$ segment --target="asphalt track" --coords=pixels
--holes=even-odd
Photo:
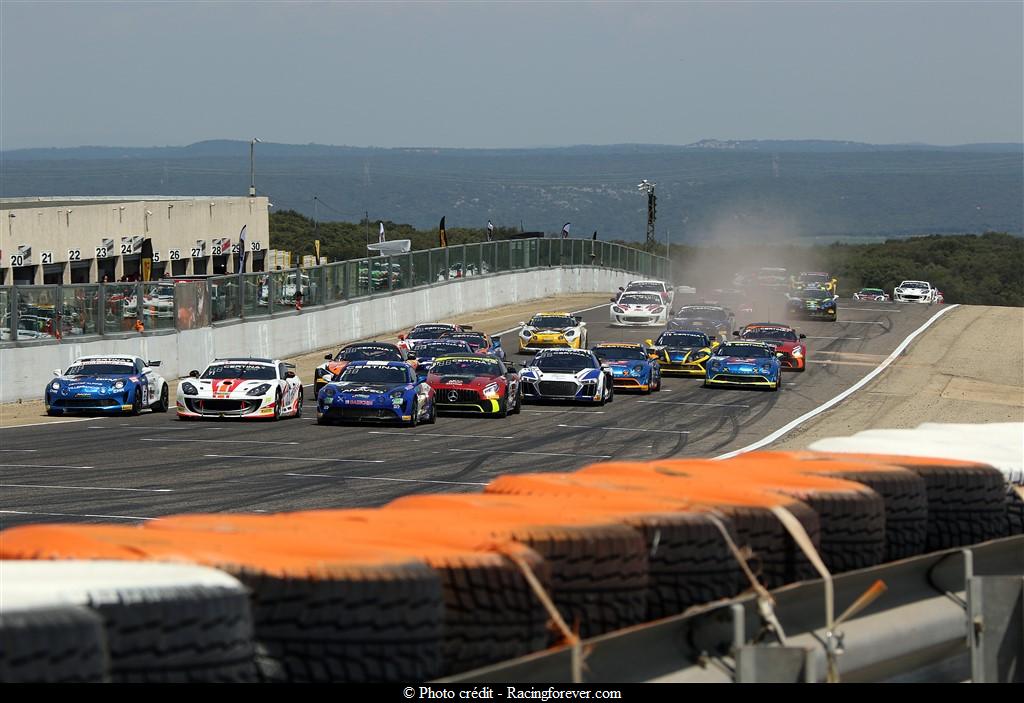
[[[703,388],[700,379],[665,378],[662,392],[648,395],[617,392],[613,403],[602,407],[526,404],[521,415],[503,419],[443,415],[435,425],[411,428],[377,425],[317,426],[308,387],[305,417],[276,423],[227,421],[178,422],[173,414],[91,418],[81,422],[0,429],[0,527],[42,522],[129,522],[186,512],[268,512],[335,507],[376,506],[407,494],[479,490],[499,474],[535,471],[567,471],[598,461],[714,456],[749,445],[833,397],[860,380],[939,309],[934,305],[858,303],[843,299],[837,322],[811,321],[795,323],[807,336],[810,363],[804,373],[786,372],[781,390]],[[640,341],[657,335],[657,328],[610,328],[607,306],[585,312],[590,344],[606,341]],[[737,317],[737,324],[780,319],[781,308]]]

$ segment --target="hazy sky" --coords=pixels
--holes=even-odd
[[[1023,140],[1024,2],[807,2],[803,3],[431,2],[410,3],[274,2],[0,2],[0,147],[181,145],[214,138],[367,146],[516,147],[629,142],[683,144],[703,139],[845,139],[877,143],[924,142],[943,144]]]

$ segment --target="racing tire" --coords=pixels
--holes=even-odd
[[[516,402],[511,412],[513,414],[520,414],[522,410],[523,398],[523,392],[521,386],[517,390]]]
[[[495,414],[498,418],[504,418],[508,416],[510,412],[508,405],[508,398],[507,391],[505,396],[503,396],[499,404],[499,408]]]
[[[297,407],[293,417],[297,418],[301,418],[302,417],[304,401],[304,389],[300,388],[297,401]]]
[[[0,615],[0,681],[7,683],[77,683],[109,681],[108,654],[102,619],[95,613],[83,607],[71,605],[18,611],[8,609]]]
[[[659,375],[657,379],[657,383],[656,384],[651,390],[653,392],[660,392],[662,387],[662,377]]]
[[[46,414],[53,417],[62,415],[61,414],[61,413],[57,411],[50,409],[46,409]]]
[[[614,385],[609,382],[608,388],[607,403],[611,403],[614,399]]]
[[[280,420],[281,416],[281,412],[282,396],[279,389],[275,396],[274,415],[273,413],[272,421],[276,422]]]
[[[414,400],[410,415],[411,419],[407,423],[407,427],[413,428],[417,426],[419,422],[419,406],[418,401]]]
[[[128,413],[132,416],[137,416],[140,414],[142,407],[141,392],[141,388],[137,387],[135,393],[132,404],[131,409]]]
[[[436,402],[431,402],[431,409],[428,417],[424,420],[424,424],[435,424],[437,419],[437,407]]]
[[[775,385],[770,388],[771,392],[777,392],[781,389],[782,381],[782,374],[780,369],[779,377]]]
[[[610,385],[609,383],[602,392],[600,400],[591,403],[598,406],[604,406],[607,402],[608,392]]]
[[[166,413],[169,408],[169,394],[167,385],[163,384],[161,392],[160,399],[157,404],[152,407],[153,412],[158,413]]]

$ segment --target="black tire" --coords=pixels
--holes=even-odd
[[[142,409],[141,387],[137,387],[135,391],[131,408],[129,412],[130,416],[138,416]]]
[[[332,420],[325,414],[320,414],[318,413],[316,421],[318,425],[325,426],[334,424]]]
[[[653,389],[652,388],[652,392],[660,392],[662,387],[662,376],[659,374],[657,378],[657,382]]]
[[[419,405],[417,400],[414,400],[412,405],[410,419],[407,423],[407,426],[413,428],[417,426],[419,422]]]
[[[928,533],[926,551],[932,551],[970,545],[1006,536],[1008,527],[1005,481],[1001,472],[988,466],[907,466],[925,480],[928,500]]]
[[[603,406],[607,403],[608,391],[611,386],[611,382],[606,379],[605,382],[606,385],[604,390],[602,392],[601,397],[598,401],[594,401],[593,404],[599,406]]]
[[[104,682],[109,680],[109,665],[106,638],[101,617],[84,607],[62,606],[18,611],[9,608],[0,613],[0,683],[61,683]]]
[[[522,386],[520,385],[517,389],[516,400],[514,408],[511,412],[514,414],[520,414],[522,410],[523,399],[523,395]]]
[[[437,417],[437,407],[436,402],[431,402],[431,410],[428,419],[424,420],[424,424],[428,424],[432,425],[436,423]]]
[[[160,399],[158,402],[153,408],[153,412],[158,413],[166,413],[169,408],[169,393],[167,385],[163,384],[161,391]]]
[[[60,416],[62,413],[59,412],[54,410],[48,409],[45,413],[49,416]]]
[[[298,400],[297,407],[296,411],[294,415],[295,418],[301,418],[302,416],[304,401],[304,389],[300,387],[298,395]]]
[[[426,681],[440,675],[444,606],[440,580],[427,565],[409,564],[382,564],[369,569],[337,570],[303,579],[251,572],[236,574],[252,591],[252,608],[257,640],[257,666],[262,680],[278,682],[317,682],[346,683]]]
[[[209,586],[186,586],[173,588],[133,589],[93,598],[89,605],[104,619],[111,662],[111,681],[125,683],[176,682],[257,682],[253,626],[247,594],[244,590]]]
[[[275,400],[274,411],[272,419],[275,422],[279,421],[281,417],[281,407],[283,399],[279,388],[275,396]]]
[[[509,412],[507,390],[506,393],[499,402],[499,408],[495,415],[500,418],[504,418],[508,416],[510,411]]]

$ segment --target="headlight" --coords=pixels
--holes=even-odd
[[[499,396],[499,387],[498,383],[494,382],[487,385],[483,390],[483,395],[488,398],[495,398]]]
[[[55,391],[59,390],[60,389],[60,385],[58,382],[55,382],[51,383],[50,388]]]
[[[638,375],[642,373],[644,368],[643,365],[638,364],[634,366],[633,366],[631,370],[632,370],[633,374]]]
[[[687,360],[691,363],[703,363],[709,358],[707,354],[703,355],[698,353]]]
[[[119,380],[114,382],[113,387],[116,390],[120,390],[124,388],[125,384],[124,380]]]
[[[335,387],[328,385],[323,391],[326,398],[331,398],[335,395],[336,391]]]
[[[802,358],[803,354],[802,348],[798,346],[794,348],[791,355],[795,358]]]
[[[183,394],[188,395],[196,395],[198,391],[194,385],[188,382],[184,382],[181,387]]]
[[[760,368],[761,372],[766,374],[770,372],[772,367],[768,364],[763,364]]]
[[[652,310],[652,314],[659,314],[663,312],[664,311],[664,307],[658,306],[660,307],[657,307]]]
[[[315,377],[320,378],[324,376],[329,376],[330,372],[325,368],[319,368],[319,367],[315,369]]]
[[[532,333],[529,329],[523,328],[520,332],[520,336],[524,337],[524,338],[528,339],[532,337]]]
[[[564,336],[567,337],[572,337],[578,334],[578,330],[574,328],[570,328],[564,332]]]
[[[271,384],[264,383],[250,390],[245,394],[248,396],[260,396],[265,394],[271,389]]]
[[[396,399],[401,400],[404,396],[404,390],[399,389],[391,392],[390,395],[392,399]]]
[[[618,306],[612,306],[612,312],[616,314],[624,314],[625,310]]]

